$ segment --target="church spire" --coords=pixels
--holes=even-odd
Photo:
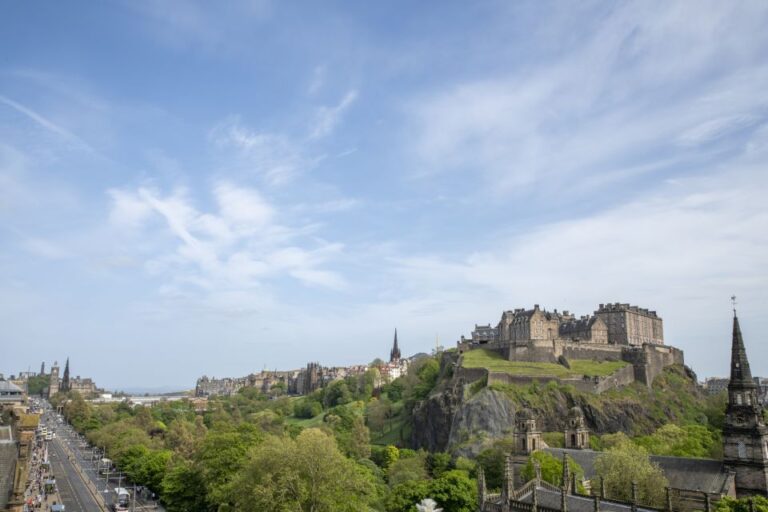
[[[753,380],[745,348],[740,327],[738,318],[734,309],[732,342],[731,369],[729,389],[734,389],[755,388],[756,386]]]
[[[70,375],[69,362],[69,358],[67,358],[60,388],[61,391],[69,391],[70,383]]]
[[[398,344],[397,330],[395,327],[394,340],[393,347],[390,353],[390,362],[398,362],[401,358],[401,353]]]

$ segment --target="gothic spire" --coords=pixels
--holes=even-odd
[[[393,347],[390,353],[390,362],[398,362],[401,358],[401,353],[398,345],[397,330],[395,327],[394,340]]]
[[[738,388],[754,388],[755,384],[752,378],[751,372],[741,332],[738,318],[734,311],[732,346],[731,372],[730,376],[729,389]]]
[[[60,388],[63,391],[69,391],[70,381],[69,358],[67,358],[65,365],[62,382]]]

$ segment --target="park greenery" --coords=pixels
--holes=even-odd
[[[443,385],[438,358],[425,356],[411,365],[407,374],[374,390],[380,377],[374,367],[365,374],[336,381],[304,397],[286,396],[284,388],[272,388],[266,393],[249,387],[230,397],[210,397],[205,412],[197,412],[190,400],[161,402],[152,407],[130,406],[125,403],[93,404],[75,393],[56,395],[53,405],[62,405],[67,421],[105,452],[131,480],[157,493],[168,511],[354,511],[413,512],[420,501],[433,498],[445,512],[475,511],[477,466],[483,467],[488,488],[497,492],[502,485],[506,455],[512,450],[512,436],[489,440],[474,458],[408,449],[413,415],[417,404]],[[598,395],[583,394],[556,382],[496,388],[506,394],[515,406],[534,408],[541,414],[556,414],[555,405],[579,403],[599,410],[614,402],[643,401],[650,416],[663,409],[671,422],[654,430],[643,424],[644,431],[591,436],[593,448],[605,450],[594,465],[611,498],[628,499],[634,481],[642,503],[659,505],[666,480],[648,458],[651,454],[717,458],[722,452],[720,435],[724,406],[722,397],[686,396],[688,380],[680,369],[665,372],[651,388],[632,386]],[[534,477],[534,463],[539,465],[543,480],[562,486],[563,461],[543,451],[535,452],[521,473],[525,479]],[[547,432],[543,438],[550,447],[562,445],[563,432]],[[580,491],[583,470],[570,458],[570,471],[576,473]],[[729,504],[730,510],[741,512],[743,505],[737,502]],[[607,372],[610,362],[595,364]]]

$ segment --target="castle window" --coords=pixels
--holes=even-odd
[[[744,443],[743,442],[739,442],[737,447],[738,451],[738,456],[741,460],[742,459],[746,458],[746,448]]]
[[[736,404],[738,405],[742,405],[742,397],[740,393],[736,393],[735,397],[736,399]]]

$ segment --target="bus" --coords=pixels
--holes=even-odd
[[[130,506],[130,494],[128,490],[122,487],[118,487],[114,489],[112,500],[112,510],[116,512],[119,511],[128,511]]]
[[[98,473],[102,475],[107,475],[114,472],[112,463],[111,459],[107,458],[103,458],[99,460],[98,469]]]

